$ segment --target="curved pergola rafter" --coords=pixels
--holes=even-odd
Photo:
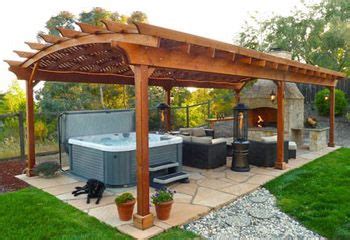
[[[76,82],[83,83],[122,84],[135,85],[136,105],[136,147],[137,169],[137,213],[134,217],[134,224],[142,229],[150,227],[153,223],[153,218],[149,210],[149,164],[148,133],[148,86],[162,86],[166,92],[166,102],[170,104],[170,92],[172,87],[187,87],[231,89],[238,94],[247,82],[257,78],[273,80],[277,85],[277,103],[278,107],[277,126],[278,139],[277,146],[277,161],[275,167],[279,169],[285,169],[284,156],[284,87],[286,82],[307,83],[325,86],[330,88],[330,122],[329,145],[334,147],[334,89],[338,81],[345,78],[344,74],[327,69],[309,65],[276,56],[189,34],[142,23],[125,24],[104,20],[104,27],[78,23],[80,31],[58,27],[61,36],[47,35],[39,35],[45,43],[25,42],[33,51],[15,51],[15,53],[25,61],[17,61],[5,60],[10,66],[9,70],[15,74],[18,79],[26,80],[27,105],[28,167],[27,172],[29,176],[35,163],[34,111],[33,87],[40,81]],[[169,115],[166,122],[170,122]]]

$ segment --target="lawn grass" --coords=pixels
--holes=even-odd
[[[350,239],[350,148],[342,148],[318,159],[298,169],[293,170],[269,182],[265,186],[270,192],[276,196],[278,205],[283,211],[296,219],[305,226],[321,235],[330,239]]]
[[[174,227],[163,233],[152,238],[152,240],[176,240],[185,239],[183,240],[192,239],[202,239],[201,237],[192,232],[178,228],[179,227]]]
[[[31,187],[17,191],[0,195],[0,227],[1,231],[0,236],[0,240],[15,239],[67,239],[71,240],[86,239],[91,239],[96,240],[103,239],[133,239],[130,237],[121,233],[116,229],[111,227],[59,200],[53,196],[38,189]],[[179,228],[173,228],[153,238],[157,240],[164,239],[200,239],[197,235],[191,232],[183,230]]]
[[[114,228],[100,222],[96,219],[82,212],[46,193],[35,188],[27,188],[19,191],[0,195],[0,219],[1,239],[131,239],[130,237],[119,232]]]

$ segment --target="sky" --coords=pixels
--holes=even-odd
[[[21,60],[12,50],[30,51],[29,47],[24,44],[25,41],[36,41],[36,35],[40,30],[44,30],[45,23],[50,17],[55,15],[64,10],[71,12],[76,15],[83,11],[88,11],[95,7],[101,7],[111,11],[116,11],[122,14],[130,15],[134,11],[138,10],[146,13],[150,24],[156,25],[214,39],[230,43],[233,43],[233,39],[240,31],[245,21],[249,19],[251,15],[257,12],[260,19],[267,18],[273,14],[286,15],[290,15],[295,6],[299,8],[302,6],[299,0],[209,0],[178,0],[174,1],[160,0],[73,0],[32,0],[28,1],[18,0],[0,1],[1,10],[0,19],[2,31],[0,41],[0,93],[6,92],[12,80],[16,79],[15,75],[8,71],[8,65],[2,61],[6,59],[11,60]],[[320,1],[318,0],[308,0],[313,3]]]

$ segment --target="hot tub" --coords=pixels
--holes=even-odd
[[[70,169],[71,173],[87,179],[92,178],[102,181],[108,186],[113,187],[126,187],[136,185],[136,136],[134,131],[129,133],[120,133],[96,135],[70,138],[68,141],[69,145],[69,149]],[[181,171],[182,163],[182,138],[177,136],[154,134],[149,134],[149,147],[150,165],[172,162],[179,163],[176,171]]]

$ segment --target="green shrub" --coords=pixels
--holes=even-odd
[[[54,162],[44,162],[35,166],[33,170],[34,174],[39,175],[46,177],[52,177],[56,174],[60,167],[58,163]]]
[[[330,104],[329,97],[330,92],[329,89],[324,89],[316,93],[315,100],[315,104],[318,111],[320,115],[325,116],[329,115]],[[348,103],[347,100],[346,96],[344,92],[336,88],[335,93],[335,114],[336,116],[343,115],[346,109]]]
[[[135,200],[134,196],[130,193],[126,192],[127,193],[124,193],[120,195],[115,198],[115,202],[116,204],[120,204]]]

